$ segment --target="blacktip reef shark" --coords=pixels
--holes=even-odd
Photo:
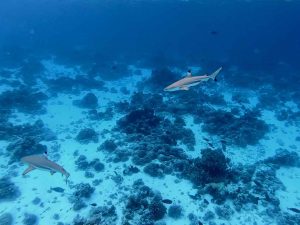
[[[22,162],[26,164],[28,164],[28,168],[22,173],[23,176],[36,169],[45,170],[50,172],[51,174],[52,175],[57,172],[61,173],[61,174],[66,176],[66,183],[67,181],[67,180],[70,175],[63,167],[50,160],[44,155],[29,155],[31,156],[26,156],[22,158],[21,159]]]
[[[209,75],[196,76],[192,76],[192,74],[190,70],[189,70],[187,74],[184,78],[173,83],[165,88],[164,87],[164,91],[172,91],[185,90],[185,91],[189,90],[190,87],[193,86],[200,84],[202,82],[207,81],[211,79],[216,81],[216,77],[219,73],[221,71],[222,67],[221,67],[218,69],[213,73]]]

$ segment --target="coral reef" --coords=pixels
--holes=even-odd
[[[0,129],[0,140],[6,140],[15,141],[16,137],[25,139],[26,138],[33,138],[37,141],[51,141],[56,139],[56,135],[50,129],[45,126],[42,120],[38,120],[33,124],[28,124],[28,123],[20,125],[14,125],[11,123],[5,123],[1,124]]]
[[[60,77],[56,79],[51,79],[45,80],[45,82],[49,87],[50,91],[55,95],[58,93],[77,93],[82,90],[101,89],[105,88],[104,87],[104,82],[99,80],[82,75],[78,75],[74,78],[66,77],[67,76]]]
[[[25,213],[24,217],[23,222],[24,225],[37,225],[39,220],[37,216],[33,214]]]
[[[90,184],[86,183],[79,183],[81,184],[76,184],[73,188],[77,189],[73,192],[73,194],[69,197],[69,201],[73,204],[73,210],[76,211],[77,211],[83,208],[87,207],[87,206],[84,201],[84,199],[87,199],[91,197],[95,190],[95,188],[90,186]]]
[[[91,225],[93,224],[98,225],[96,224],[107,225],[116,224],[118,217],[117,218],[116,208],[113,206],[107,207],[109,206],[99,206],[101,207],[92,208],[89,212],[89,216],[86,218],[81,217],[78,215],[74,218],[73,223],[75,225]]]
[[[22,79],[24,83],[29,84],[27,85],[32,85],[36,84],[37,78],[40,78],[43,74],[45,70],[45,68],[43,64],[39,61],[34,59],[30,59],[23,62],[23,64],[18,73]]]
[[[96,94],[91,93],[87,93],[81,100],[75,100],[73,103],[73,104],[82,108],[86,108],[91,109],[97,108],[98,104],[98,98],[94,95]]]
[[[76,139],[79,143],[83,144],[87,144],[91,142],[97,143],[98,141],[98,135],[95,130],[94,130],[91,128],[86,128],[81,130],[79,130],[81,131],[77,134]]]
[[[103,171],[105,167],[103,163],[101,163],[99,159],[95,159],[89,162],[88,161],[85,155],[80,155],[75,162],[77,169],[82,170],[88,170],[92,168],[97,172],[101,172]]]
[[[149,109],[140,109],[142,110],[138,110],[132,111],[124,117],[120,119],[117,123],[120,130],[128,134],[137,133],[144,135],[147,135],[151,133],[151,130],[155,129],[159,124],[161,120],[158,116],[156,116],[153,110]]]
[[[221,150],[204,149],[201,151],[202,157],[198,158],[192,160],[191,166],[184,172],[187,177],[196,185],[202,185],[208,183],[216,183],[224,181],[230,176],[230,173],[228,165],[229,161]]]
[[[181,206],[176,204],[174,204],[170,206],[168,210],[168,216],[174,219],[178,219],[183,216],[183,210]]]
[[[151,77],[147,80],[146,80],[144,84],[152,90],[155,90],[160,91],[168,85],[176,81],[179,77],[179,75],[173,72],[167,68],[162,68],[164,69],[157,69],[152,71]]]
[[[1,179],[0,177],[0,200],[3,201],[10,201],[16,199],[18,196],[19,198],[20,192],[16,185],[14,183],[10,181],[10,179],[6,177],[2,177]]]
[[[116,150],[118,146],[117,145],[113,139],[108,139],[104,141],[98,148],[98,150],[104,150],[108,152],[112,152]]]
[[[39,143],[33,138],[32,138],[26,137],[28,138],[20,139],[12,143],[7,146],[6,150],[9,154],[10,155],[10,159],[9,163],[12,163],[20,160],[22,157],[35,154],[41,154],[47,151],[47,147],[46,146]]]
[[[300,166],[300,160],[299,155],[295,152],[290,152],[284,149],[278,149],[276,155],[263,160],[264,163],[268,164],[272,164],[280,167],[281,166],[289,166],[291,167]]]
[[[9,213],[5,213],[1,215],[0,218],[0,224],[3,225],[13,225],[13,216]]]
[[[160,220],[165,216],[166,212],[166,207],[162,204],[162,199],[159,193],[154,193],[149,187],[145,186],[142,180],[136,180],[133,185],[134,194],[130,195],[127,202],[126,207],[124,210],[124,218],[126,218],[125,225],[126,223],[131,224],[131,223],[136,224],[142,224],[140,225],[154,224],[154,222]]]
[[[43,105],[45,104],[46,100],[48,100],[48,96],[42,92],[39,91],[25,86],[20,87],[11,91],[6,91],[0,94],[0,105],[2,105],[6,107],[6,109],[15,109],[19,111],[19,112],[30,113],[45,113],[46,111]]]
[[[260,139],[262,139],[269,130],[268,125],[264,121],[257,118],[258,117],[257,112],[250,111],[239,117],[237,117],[228,112],[217,110],[219,111],[210,112],[204,119],[203,130],[207,132],[212,135],[217,135],[226,140],[227,144],[232,144],[241,147],[245,147],[248,145],[254,145],[258,143]]]

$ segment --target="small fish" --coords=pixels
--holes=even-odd
[[[95,207],[96,206],[98,205],[95,203],[91,203],[90,205]]]
[[[288,210],[290,210],[296,213],[300,213],[300,210],[296,208],[288,208]]]
[[[166,204],[172,204],[172,200],[168,199],[163,199],[162,202]]]
[[[255,185],[261,188],[264,186],[259,182],[255,180],[252,181],[256,184]]]
[[[213,144],[209,142],[208,141],[208,145],[212,148],[214,148]]]
[[[209,139],[205,137],[204,137],[203,136],[203,140],[207,141],[208,143]]]
[[[50,190],[60,193],[63,193],[64,191],[64,189],[60,187],[56,187],[52,188],[51,186]]]
[[[211,33],[210,34],[214,35],[218,35],[218,31],[213,30],[209,32]]]

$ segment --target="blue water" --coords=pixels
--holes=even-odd
[[[97,224],[147,225],[256,224],[293,225],[300,224],[300,125],[300,40],[300,1],[294,0],[231,0],[152,1],[148,0],[50,0],[1,0],[0,6],[0,225],[21,224],[31,225],[38,224],[80,225]],[[207,75],[209,79],[202,82],[180,84],[174,92],[165,91],[167,86],[181,79],[190,78],[187,73],[190,69],[192,76]],[[208,76],[221,67],[223,68],[215,79]],[[22,158],[34,155],[32,161]],[[23,175],[28,165],[31,171]]]

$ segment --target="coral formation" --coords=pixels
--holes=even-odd
[[[6,109],[15,109],[19,111],[19,112],[30,113],[44,113],[47,111],[44,107],[44,105],[48,99],[48,96],[42,92],[25,86],[20,87],[11,91],[6,91],[0,94],[0,105],[5,106]]]
[[[87,93],[81,100],[75,100],[73,103],[73,104],[82,108],[86,108],[91,109],[97,108],[98,104],[98,98],[94,95],[96,94],[91,93]]]
[[[83,144],[87,144],[91,142],[97,143],[98,141],[98,135],[95,130],[94,130],[91,128],[85,128],[81,130],[79,130],[81,131],[77,134],[76,139],[79,143]]]
[[[46,146],[39,143],[33,138],[27,137],[28,138],[20,139],[12,143],[7,146],[6,150],[9,154],[10,155],[10,159],[9,163],[12,163],[20,160],[22,157],[35,154],[41,154],[47,151],[47,147]]]

